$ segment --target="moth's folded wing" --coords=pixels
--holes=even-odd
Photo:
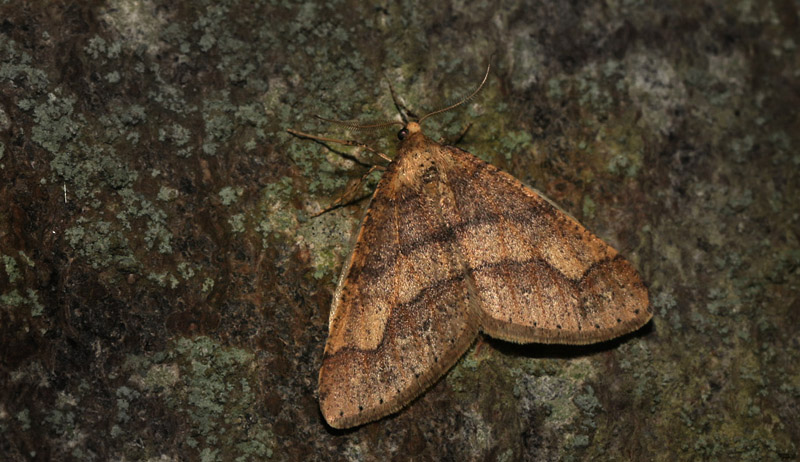
[[[454,159],[452,170],[446,177],[456,199],[461,218],[457,231],[458,241],[475,282],[480,301],[482,330],[491,336],[517,342],[565,343],[581,344],[607,340],[638,329],[651,318],[647,289],[633,266],[616,251],[538,193],[508,174],[457,148],[447,147]]]
[[[475,291],[459,262],[453,246],[457,245],[440,213],[441,198],[435,182],[427,187],[396,180],[394,163],[384,175],[376,190],[334,299],[328,337],[319,380],[320,406],[325,419],[333,427],[346,428],[372,421],[398,410],[418,395],[452,366],[469,346],[477,334]]]

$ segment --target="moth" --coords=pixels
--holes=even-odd
[[[319,403],[324,418],[333,428],[348,428],[376,420],[401,409],[448,371],[481,333],[510,342],[531,343],[586,344],[608,340],[633,331],[647,323],[652,316],[647,288],[630,262],[537,191],[522,184],[519,180],[461,149],[437,143],[424,135],[420,126],[426,118],[454,108],[473,98],[485,85],[491,65],[479,87],[460,102],[432,112],[414,121],[395,121],[370,126],[400,124],[398,152],[385,169],[365,213],[350,254],[345,263],[331,305],[328,336],[319,376]],[[363,146],[352,141],[331,139],[288,130],[298,137]],[[364,127],[341,121],[352,128]]]

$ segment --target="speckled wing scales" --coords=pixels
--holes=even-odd
[[[335,428],[346,428],[374,420],[396,411],[420,394],[453,365],[477,336],[477,307],[475,289],[461,264],[456,240],[447,237],[449,228],[441,211],[443,205],[453,208],[452,198],[442,197],[442,183],[433,177],[426,183],[420,178],[409,178],[411,158],[398,155],[381,179],[363,221],[351,255],[334,296],[328,337],[319,379],[320,407],[327,422]]]
[[[637,329],[646,323],[651,317],[647,290],[635,269],[616,251],[538,193],[504,172],[457,148],[443,146],[453,160],[452,173],[448,174],[448,186],[453,192],[461,220],[456,227],[457,239],[479,294],[482,330],[490,336],[517,342],[584,344],[607,340]]]
[[[334,296],[328,338],[319,377],[320,407],[325,418],[332,427],[343,428],[362,424],[394,412],[416,397],[455,363],[481,330],[494,337],[517,342],[569,343],[580,344],[606,340],[633,331],[651,319],[648,292],[632,265],[613,249],[548,200],[509,175],[457,148],[442,146],[423,136],[417,124],[409,124],[409,134],[379,183]]]

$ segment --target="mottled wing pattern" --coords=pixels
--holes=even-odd
[[[647,289],[631,264],[612,248],[543,197],[508,174],[457,148],[443,147],[453,159],[452,171],[447,174],[447,183],[456,199],[460,220],[454,229],[458,242],[479,293],[482,331],[494,337],[519,342],[565,343],[582,344],[610,339],[637,329],[651,318]]]
[[[476,338],[478,312],[475,288],[461,265],[457,243],[452,237],[452,230],[441,214],[442,206],[452,210],[455,206],[451,197],[443,192],[436,168],[428,169],[424,176],[408,177],[419,172],[419,156],[398,156],[384,174],[362,223],[357,240],[334,297],[327,341],[319,381],[320,405],[324,417],[331,426],[341,428],[362,424],[396,411],[418,395],[452,366]]]

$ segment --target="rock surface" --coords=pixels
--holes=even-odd
[[[245,1],[141,2],[4,2],[0,7],[0,454],[4,460],[646,460],[797,460],[800,437],[800,355],[796,330],[800,321],[800,254],[797,198],[800,194],[800,32],[797,1],[590,1],[381,3]],[[359,139],[392,154],[394,132],[353,133],[319,123],[308,115],[362,120],[395,118],[387,81],[417,113],[442,105],[475,88],[491,55],[496,69],[483,93],[465,109],[426,121],[428,136],[451,138],[472,123],[460,146],[541,190],[634,262],[649,285],[656,317],[644,330],[622,339],[590,347],[520,346],[482,338],[445,377],[401,413],[343,433],[326,427],[318,410],[316,385],[332,291],[366,200],[313,218],[367,170],[347,155],[374,162],[367,153],[292,138],[285,128]]]

